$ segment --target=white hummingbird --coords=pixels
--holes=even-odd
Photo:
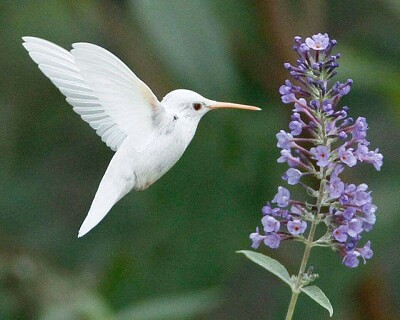
[[[113,206],[117,202],[131,190],[145,190],[167,172],[180,158],[195,134],[198,123],[204,114],[211,110],[219,108],[236,108],[250,110],[262,110],[256,107],[210,100],[190,90],[178,89],[167,94],[160,103],[146,84],[139,79],[122,61],[105,49],[91,43],[74,43],[70,52],[53,43],[39,38],[26,36],[23,45],[41,70],[61,92],[76,113],[94,129],[101,138],[115,152],[101,181],[89,211],[78,233],[78,237],[85,235],[101,221]]]

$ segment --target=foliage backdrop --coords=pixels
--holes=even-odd
[[[375,257],[366,265],[353,270],[343,267],[336,254],[315,249],[311,261],[320,277],[317,283],[331,299],[335,309],[334,319],[395,319],[399,317],[400,292],[398,224],[400,174],[398,162],[400,113],[400,6],[398,1],[294,1],[194,0],[190,1],[122,0],[42,1],[0,0],[0,227],[0,319],[282,319],[291,293],[273,277],[234,252],[251,246],[248,236],[259,222],[261,205],[275,194],[284,166],[277,164],[276,132],[287,127],[290,110],[280,102],[278,89],[286,77],[283,62],[296,59],[291,47],[294,35],[308,36],[325,31],[339,42],[336,50],[342,53],[339,79],[354,79],[353,91],[342,101],[350,106],[353,117],[366,116],[370,126],[369,135],[373,146],[379,146],[385,157],[382,173],[366,167],[353,180],[368,183],[378,208],[378,221],[371,235]],[[21,45],[23,35],[42,37],[69,49],[72,42],[91,42],[105,47],[122,59],[159,97],[176,88],[192,89],[212,99],[257,105],[264,109],[259,113],[224,111],[211,113],[201,122],[194,140],[178,164],[164,177],[145,192],[133,193],[121,200],[98,227],[82,239],[75,237],[112,154],[88,125],[79,119],[55,87],[39,71]],[[267,253],[285,264],[293,274],[297,271],[302,252],[301,245],[289,244]],[[298,319],[327,318],[325,311],[302,296],[296,315]]]

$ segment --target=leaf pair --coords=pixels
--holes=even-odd
[[[262,254],[256,252],[245,250],[237,251],[238,253],[242,253],[248,258],[257,264],[261,266],[278,277],[284,282],[289,285],[292,291],[294,290],[294,283],[285,267],[281,263],[276,260]],[[301,287],[301,291],[303,292],[327,310],[331,317],[333,314],[333,308],[329,300],[320,288],[314,285],[312,286]]]

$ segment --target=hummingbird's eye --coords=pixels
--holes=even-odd
[[[193,103],[193,105],[192,105],[194,110],[198,111],[199,110],[203,107],[202,103]]]

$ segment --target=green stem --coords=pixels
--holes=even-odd
[[[316,228],[317,224],[318,224],[318,220],[314,219],[311,225],[310,231],[307,240],[303,256],[295,285],[292,291],[292,294],[287,313],[286,320],[291,320],[294,312],[298,297],[301,291],[300,290],[303,278],[304,273],[307,265],[310,254],[311,249],[313,246],[313,241]]]
[[[305,270],[306,269],[311,250],[314,245],[313,243],[315,234],[316,228],[320,221],[317,217],[319,216],[321,209],[323,201],[325,185],[326,181],[326,170],[323,170],[323,177],[320,184],[319,193],[317,201],[317,211],[315,215],[311,225],[309,234],[306,242],[303,256],[297,277],[296,283],[292,289],[292,294],[287,313],[285,320],[291,320],[293,316],[297,301],[299,295],[301,291],[302,282]]]

